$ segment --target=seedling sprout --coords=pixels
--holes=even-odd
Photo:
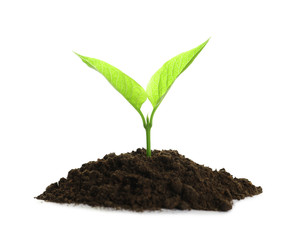
[[[80,57],[83,62],[95,70],[101,73],[118,92],[122,94],[125,98],[136,110],[141,116],[146,133],[146,153],[149,158],[151,155],[151,144],[150,133],[153,122],[153,118],[156,111],[162,101],[172,85],[181,73],[185,71],[198,55],[209,41],[209,39],[197,47],[193,49],[178,55],[166,62],[151,78],[147,86],[146,91],[134,80],[115,67],[101,60],[80,55],[81,54],[74,53]],[[141,106],[148,98],[153,107],[153,109],[149,119],[148,113],[146,119],[141,111]]]

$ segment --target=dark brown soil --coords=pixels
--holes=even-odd
[[[232,209],[232,199],[239,199],[259,194],[263,191],[261,187],[255,187],[249,180],[242,178],[234,178],[224,169],[217,171],[196,163],[179,154],[177,151],[169,150],[160,151],[156,150],[152,151],[152,158],[146,158],[146,149],[137,149],[139,150],[119,155],[109,154],[102,159],[84,164],[78,169],[73,169],[69,171],[67,178],[62,178],[56,183],[51,184],[47,187],[45,192],[38,196],[37,199],[60,203],[81,203],[96,206],[109,207],[119,209],[127,209],[137,211],[167,209],[178,209],[182,210],[191,209],[225,211]]]

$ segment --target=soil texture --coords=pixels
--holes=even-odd
[[[146,157],[146,149],[138,149],[134,152],[117,155],[113,153],[107,155],[102,159],[84,164],[80,168],[69,170],[67,178],[61,178],[59,181],[48,186],[44,193],[35,198],[42,200],[60,203],[67,203],[86,204],[92,206],[109,207],[119,209],[126,209],[136,211],[168,209],[173,209],[188,210],[193,209],[204,210],[227,211],[232,209],[233,199],[239,200],[249,196],[260,194],[263,188],[254,186],[250,181],[244,178],[235,178],[223,169],[217,171],[194,162],[174,150],[156,150],[152,151],[152,157]]]

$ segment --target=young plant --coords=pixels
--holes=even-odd
[[[154,114],[170,88],[179,75],[190,65],[205,46],[209,40],[209,39],[197,47],[189,51],[180,54],[166,62],[151,78],[147,86],[146,91],[134,80],[115,67],[103,61],[93,58],[88,57],[75,53],[76,55],[80,57],[82,61],[95,70],[101,73],[118,92],[122,94],[125,98],[136,110],[140,115],[142,119],[144,127],[146,131],[147,155],[149,158],[151,155],[151,146],[150,133],[153,122]],[[140,109],[142,105],[148,97],[153,107],[153,110],[149,118],[147,113],[146,120]]]

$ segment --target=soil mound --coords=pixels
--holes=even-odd
[[[206,210],[227,211],[232,208],[232,200],[236,199],[240,200],[248,196],[256,195],[262,193],[262,188],[254,186],[249,180],[242,178],[235,178],[223,169],[217,171],[194,162],[174,150],[152,151],[152,157],[146,158],[146,149],[138,149],[134,152],[117,155],[113,153],[107,155],[102,159],[84,164],[78,169],[73,169],[68,172],[67,178],[62,178],[57,182],[52,184],[47,187],[45,192],[38,196],[37,199],[53,202],[62,203],[78,203],[87,204],[91,206],[98,206],[137,211],[167,209],[179,209],[184,210],[193,209]]]

